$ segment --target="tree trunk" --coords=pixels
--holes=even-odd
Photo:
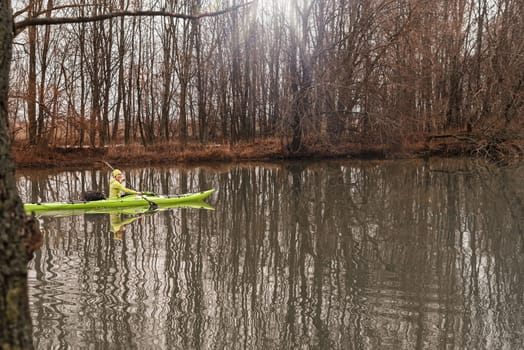
[[[38,96],[39,106],[37,126],[37,143],[44,145],[49,142],[51,135],[48,135],[46,129],[46,113],[49,118],[49,110],[45,101],[46,91],[46,85],[48,64],[48,60],[50,45],[50,27],[45,27],[43,37],[40,43],[41,44],[40,61],[40,82],[38,90]],[[53,5],[53,1],[48,1],[46,17],[49,19]]]
[[[300,150],[302,143],[302,131],[300,110],[299,85],[300,80],[297,59],[297,48],[296,39],[293,34],[292,37],[289,52],[289,74],[291,81],[290,91],[292,99],[291,123],[292,139],[291,143],[289,146],[289,150],[294,153]]]
[[[91,105],[91,109],[89,121],[89,141],[92,148],[96,147],[97,123],[100,118],[101,105],[100,105],[101,93],[99,75],[100,68],[99,65],[100,63],[98,55],[99,55],[100,39],[99,33],[95,28],[92,39],[93,50],[93,54],[91,71],[91,98],[92,96]]]
[[[187,104],[189,103],[188,98],[190,95],[190,87],[192,68],[191,66],[192,62],[192,53],[194,45],[194,27],[192,22],[182,23],[181,39],[180,37],[181,44],[178,48],[179,73],[180,95],[179,103],[180,107],[179,124],[179,135],[182,145],[186,145],[188,140],[188,111]]]
[[[195,29],[195,55],[197,71],[196,70],[198,105],[198,115],[199,121],[198,123],[199,139],[201,143],[206,143],[208,138],[207,114],[206,105],[206,93],[204,80],[208,73],[205,69],[207,66],[207,61],[205,64],[202,59],[202,36],[200,23],[198,21],[194,23]],[[200,11],[200,5],[198,11]]]
[[[80,71],[80,105],[79,136],[78,143],[81,148],[84,145],[86,134],[85,135],[86,117],[86,84],[85,63],[86,59],[85,54],[86,49],[85,46],[86,28],[85,25],[82,25],[80,30],[79,39],[80,37],[79,47],[80,63],[79,67]]]
[[[35,145],[37,142],[37,132],[36,109],[37,82],[36,81],[36,51],[37,31],[36,27],[30,27],[28,30],[29,61],[28,78],[27,104],[28,124],[28,137],[30,145]],[[31,15],[35,10],[36,4],[32,2],[29,14]]]
[[[118,42],[118,74],[117,97],[115,110],[114,119],[112,130],[111,142],[117,142],[119,124],[120,116],[120,112],[122,108],[124,97],[124,66],[125,44],[125,31],[124,24],[125,26],[124,18],[120,18],[120,26]],[[121,0],[121,8],[123,8],[123,3]]]
[[[231,63],[231,89],[232,101],[230,120],[230,144],[236,144],[239,140],[241,129],[240,125],[242,110],[241,104],[242,98],[242,76],[240,60],[241,55],[239,33],[240,28],[238,22],[238,13],[232,13],[231,20],[232,23],[231,28],[232,32],[231,47],[232,54]]]
[[[113,76],[114,72],[112,67],[113,63],[113,59],[112,55],[114,46],[113,41],[113,20],[109,20],[107,24],[102,31],[103,43],[104,44],[102,49],[103,57],[102,59],[104,64],[103,73],[103,79],[102,79],[104,87],[103,92],[103,100],[100,131],[100,145],[101,147],[105,146],[108,141],[110,141],[110,132],[109,111],[110,93],[112,86]]]
[[[188,82],[184,79],[180,79],[180,116],[179,135],[182,145],[187,145],[187,110],[186,106],[187,100],[187,96]]]
[[[462,125],[462,113],[461,109],[462,97],[462,74],[459,70],[460,65],[457,58],[453,57],[451,65],[451,70],[449,78],[449,95],[448,106],[447,110],[446,115],[447,120],[446,127],[451,129],[460,128]]]
[[[32,349],[32,330],[27,291],[27,275],[26,258],[22,243],[23,225],[25,216],[21,201],[17,192],[14,174],[14,167],[10,152],[11,144],[8,134],[8,106],[7,102],[9,81],[9,73],[11,58],[13,34],[13,27],[10,0],[0,0],[0,157],[2,165],[0,169],[0,304],[0,343],[3,349]]]
[[[161,77],[162,81],[162,93],[160,102],[161,106],[159,132],[161,139],[166,142],[170,140],[170,121],[171,107],[173,100],[172,84],[174,71],[173,70],[173,41],[175,40],[173,37],[176,32],[175,23],[174,21],[168,21],[163,28],[162,49],[163,57],[163,73]]]

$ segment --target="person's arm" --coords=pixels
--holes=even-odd
[[[126,187],[122,184],[118,182],[114,185],[119,191],[121,191],[127,194],[141,194],[141,193],[134,190],[130,189]]]
[[[122,191],[126,193],[127,194],[140,194],[140,192],[130,189],[122,185]]]

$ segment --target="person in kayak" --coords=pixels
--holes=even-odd
[[[125,180],[124,176],[119,169],[114,169],[112,172],[112,178],[110,182],[110,186],[109,197],[111,199],[115,199],[119,198],[123,195],[134,194],[138,195],[142,195],[142,192],[137,191],[127,188],[123,183]]]

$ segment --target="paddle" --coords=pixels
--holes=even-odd
[[[141,198],[143,199],[149,203],[149,208],[150,210],[154,210],[158,208],[158,206],[156,203],[145,197],[144,193],[143,191],[141,195],[140,193]],[[102,162],[112,170],[115,170],[115,168],[105,161],[100,161]],[[129,188],[134,190],[137,191],[134,189],[128,185]]]

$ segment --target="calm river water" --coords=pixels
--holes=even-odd
[[[215,209],[175,209],[142,216],[126,225],[124,234],[116,234],[111,230],[109,213],[39,218],[45,241],[29,265],[30,302],[33,316],[36,349],[485,349],[515,349],[524,348],[524,187],[522,180],[524,166],[496,167],[471,161],[433,159],[429,160],[375,162],[335,161],[316,163],[291,163],[218,167],[125,169],[126,178],[136,187],[167,194],[183,193],[212,188],[217,190],[208,201]],[[86,189],[108,190],[109,172],[81,170],[62,172],[18,172],[18,188],[24,202],[78,199]]]

